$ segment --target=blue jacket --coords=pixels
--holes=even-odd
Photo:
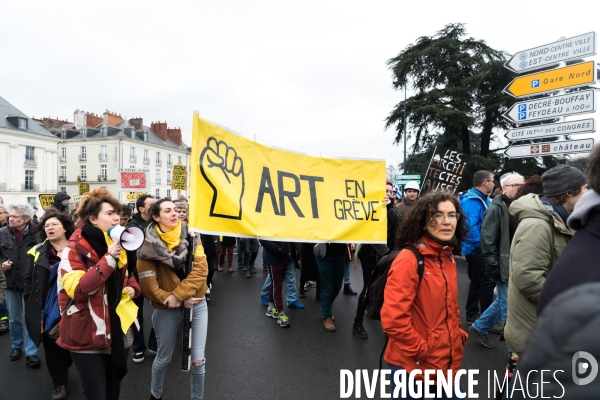
[[[285,245],[288,243],[283,242],[279,242],[261,239],[260,243],[263,247],[263,264],[267,266],[270,265],[276,265],[289,264],[292,260],[288,253],[289,245],[287,250]]]
[[[467,237],[462,244],[462,254],[466,256],[472,253],[477,248],[481,248],[480,239],[480,233],[485,211],[490,204],[490,199],[480,191],[474,188],[470,188],[467,193],[460,196],[460,205],[469,225],[469,229]]]

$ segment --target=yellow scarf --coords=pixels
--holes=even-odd
[[[158,224],[155,225],[155,229],[161,238],[167,245],[169,252],[171,252],[180,244],[181,230],[181,221],[178,219],[176,227],[172,231],[164,233],[161,231]]]
[[[119,255],[118,260],[118,267],[120,270],[123,266],[127,264],[127,258],[126,251],[122,248]],[[103,232],[105,237],[105,240],[108,246],[110,247],[114,242],[107,232]]]

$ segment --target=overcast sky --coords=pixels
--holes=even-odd
[[[145,126],[156,120],[166,121],[170,127],[181,127],[185,143],[191,144],[192,110],[199,110],[201,116],[265,144],[315,155],[383,159],[394,166],[403,159],[402,147],[393,146],[394,131],[384,131],[384,119],[403,96],[403,92],[394,92],[386,61],[421,36],[431,36],[448,23],[465,22],[469,36],[485,40],[491,47],[511,53],[552,42],[563,36],[569,37],[597,30],[599,25],[597,0],[563,3],[557,8],[544,1],[377,1],[185,1],[22,1],[2,2],[0,14],[0,95],[30,116],[73,120],[73,110],[82,109],[99,114],[108,109],[127,117],[143,117]]]

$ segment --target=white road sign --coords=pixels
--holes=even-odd
[[[539,157],[539,156],[558,155],[574,153],[590,152],[594,146],[594,139],[589,138],[587,139],[538,143],[510,147],[505,150],[505,155],[510,158]]]
[[[590,32],[585,34],[566,39],[560,40],[549,44],[518,52],[509,60],[505,63],[504,67],[516,73],[520,73],[542,68],[546,66],[556,64],[563,61],[582,58],[596,54],[596,36],[595,32]]]
[[[503,114],[504,117],[516,123],[525,123],[533,121],[552,119],[562,116],[581,114],[594,112],[596,108],[594,90],[585,90],[562,95],[542,98],[530,101],[515,103],[508,111]]]
[[[503,135],[509,140],[513,141],[535,139],[547,137],[551,137],[561,135],[573,135],[577,134],[595,132],[595,120],[592,118],[588,119],[533,126],[511,129]]]

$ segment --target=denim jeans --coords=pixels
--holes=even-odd
[[[23,293],[20,291],[6,290],[6,301],[9,313],[9,320],[11,343],[12,348],[19,348],[23,347],[27,356],[37,355],[37,348],[33,341],[30,338],[24,323],[24,304]]]
[[[156,356],[152,366],[151,394],[155,397],[161,397],[166,370],[171,360],[179,328],[183,320],[183,313],[181,309],[165,309],[155,308],[152,319],[156,335],[158,347]],[[191,364],[190,381],[191,399],[203,399],[205,368],[206,361],[205,356],[208,316],[207,303],[203,301],[195,305],[192,310],[192,325]],[[194,366],[195,361],[201,361],[200,365]]]
[[[351,261],[349,261],[344,263],[344,270],[343,283],[346,284],[350,283],[350,269]]]
[[[242,238],[238,247],[238,251],[242,251],[242,260],[243,270],[247,271],[254,267],[254,263],[257,257],[258,252],[259,248],[259,243],[257,239]],[[238,258],[239,260],[239,253]]]
[[[407,385],[406,392],[406,396],[402,398],[402,390],[400,389],[398,393],[398,397],[393,396],[395,385],[393,376],[396,371],[405,369],[402,367],[389,364],[389,367],[391,371],[390,382],[391,380],[391,394],[393,399],[420,399],[425,398],[424,393],[424,388],[421,389],[422,396],[418,397],[414,397],[410,396],[409,390]],[[449,400],[460,399],[457,395],[457,389],[463,393],[461,384],[459,383],[458,388],[456,387],[453,388],[453,392],[451,397],[446,396],[445,391],[442,390],[442,397],[433,397],[436,399],[445,399]],[[437,391],[433,388],[429,391],[434,394]],[[406,376],[407,381],[409,376],[409,375],[407,371]]]
[[[287,304],[291,303],[297,300],[296,275],[296,269],[293,261],[288,264],[285,272],[284,279],[284,284],[286,292],[286,300]],[[268,297],[270,289],[271,283],[271,278],[268,274],[265,282],[261,290],[261,297]]]
[[[485,272],[485,268],[481,248],[475,248],[473,252],[465,257],[469,264],[469,277],[471,281],[469,288],[468,296],[466,304],[466,316],[469,317],[478,313],[484,313],[487,308],[492,304],[495,282],[490,279]]]
[[[500,318],[505,325],[507,316],[507,293],[508,285],[504,283],[496,283],[496,285],[498,296],[494,301],[478,319],[473,323],[473,327],[478,333],[487,334],[489,329],[493,327]]]
[[[321,311],[324,319],[332,316],[332,305],[342,286],[344,270],[344,258],[343,254],[338,256],[326,256],[322,259],[316,259],[319,270],[321,285]]]

